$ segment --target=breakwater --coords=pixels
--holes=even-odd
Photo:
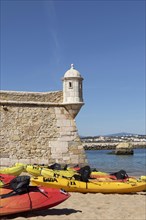
[[[83,145],[84,150],[111,150],[116,148],[116,146],[121,142],[115,142],[111,143],[113,142],[109,143],[107,142],[103,143],[97,142],[99,143],[95,142],[84,142],[82,143]],[[132,147],[135,148],[146,148],[146,142],[132,142]]]

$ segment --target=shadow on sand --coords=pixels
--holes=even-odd
[[[3,216],[2,215],[1,220],[10,219],[18,218],[21,217],[26,218],[30,217],[28,218],[34,217],[52,215],[52,216],[55,215],[59,216],[60,215],[69,215],[73,213],[81,212],[83,211],[79,210],[64,208],[63,209],[51,208],[53,209],[49,209],[40,211],[33,211],[25,213],[20,213],[7,216]]]

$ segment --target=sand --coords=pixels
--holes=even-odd
[[[136,194],[105,194],[97,193],[93,194],[87,193],[88,194],[76,193],[70,193],[71,197],[67,200],[59,205],[47,210],[41,211],[37,211],[9,216],[10,217],[4,217],[1,219],[15,219],[19,220],[23,219],[38,220],[81,220],[79,219],[86,220],[124,220],[146,220],[146,192],[141,192]]]

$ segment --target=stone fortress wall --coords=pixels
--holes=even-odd
[[[5,165],[9,166],[17,162],[30,163],[36,163],[51,164],[55,162],[65,164],[86,164],[87,162],[84,149],[83,148],[82,143],[79,137],[78,132],[74,118],[71,114],[71,109],[73,105],[73,110],[74,112],[75,103],[70,105],[67,102],[67,108],[63,101],[63,91],[49,92],[26,92],[0,91],[0,98],[1,99],[0,106],[0,122],[1,126],[0,141],[1,148],[0,146],[1,165]],[[77,106],[80,104],[78,102]]]

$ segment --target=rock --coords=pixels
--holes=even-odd
[[[130,142],[123,142],[125,143],[121,143],[116,146],[115,153],[117,155],[133,155],[134,153],[132,145]]]

